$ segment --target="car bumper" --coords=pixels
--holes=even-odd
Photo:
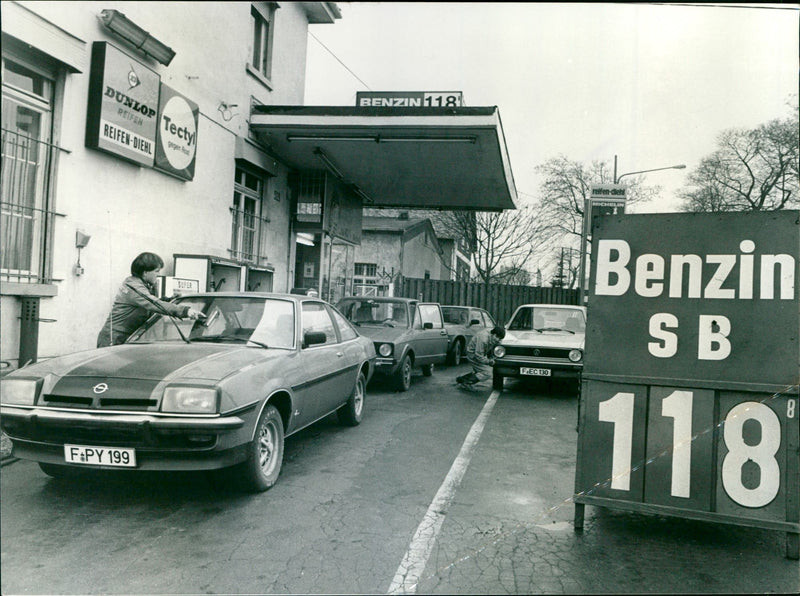
[[[246,459],[249,437],[245,428],[245,420],[237,416],[219,416],[215,417],[157,416],[145,414],[94,414],[35,408],[31,409],[3,406],[0,410],[3,430],[12,441],[12,456],[51,464],[65,464],[64,444],[102,447],[120,447],[136,449],[136,470],[208,470],[226,467]],[[106,468],[109,466],[84,466],[95,468]]]
[[[393,358],[378,357],[375,361],[375,372],[379,374],[386,375],[391,375],[395,374],[399,366],[399,362]]]
[[[495,360],[493,371],[494,375],[503,377],[534,378],[580,379],[583,367],[583,362],[575,363],[569,361],[553,359],[516,358],[510,359],[504,358]],[[524,374],[520,371],[524,368],[542,371],[549,371],[549,374]]]

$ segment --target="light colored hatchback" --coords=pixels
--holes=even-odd
[[[586,308],[579,306],[543,304],[528,304],[517,307],[506,328],[506,337],[494,350],[493,387],[502,390],[505,377],[520,378],[565,378],[580,381],[582,371],[586,323]]]

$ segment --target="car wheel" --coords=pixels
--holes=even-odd
[[[432,376],[434,371],[435,365],[433,364],[429,364],[421,367],[421,370],[424,376],[428,377]]]
[[[502,391],[504,386],[504,377],[496,372],[493,372],[493,389]]]
[[[456,340],[453,345],[451,349],[449,360],[451,365],[459,365],[461,362],[463,351],[462,344],[460,340]]]
[[[363,372],[359,372],[357,380],[352,392],[346,404],[337,410],[337,414],[339,422],[347,426],[356,426],[362,421],[364,403],[366,395],[366,379]]]
[[[276,482],[281,470],[284,447],[284,429],[281,417],[277,409],[271,405],[267,405],[259,418],[254,437],[250,445],[248,460],[242,463],[241,480],[245,489],[257,492],[262,492],[272,487]]]
[[[411,385],[412,367],[412,361],[410,355],[406,354],[403,358],[396,374],[396,381],[397,389],[402,392],[408,391]]]
[[[42,472],[53,478],[59,478],[57,479],[74,477],[78,470],[69,466],[54,464],[39,462],[39,466]]]

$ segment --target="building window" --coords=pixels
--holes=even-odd
[[[256,2],[251,5],[251,17],[253,33],[253,46],[250,66],[260,75],[269,81],[271,77],[272,45],[274,30],[275,3],[267,2]]]
[[[32,57],[2,55],[2,161],[0,213],[0,279],[7,282],[22,283],[51,283],[51,244],[54,214],[50,196],[50,182],[55,169],[58,149],[52,142],[53,103],[57,72],[44,70],[34,65],[37,61]]]
[[[367,263],[354,263],[354,275],[360,277],[366,277],[377,278],[377,264]]]
[[[469,264],[465,263],[462,261],[458,260],[456,264],[456,280],[460,281],[469,282],[470,270]]]
[[[388,287],[381,280],[378,275],[377,264],[371,263],[354,263],[353,290],[354,295],[360,295],[375,296],[384,295]]]
[[[237,166],[235,176],[233,202],[231,207],[232,221],[231,252],[233,258],[257,264],[262,258],[266,259],[261,250],[261,239],[263,230],[269,221],[263,205],[263,201],[265,182],[264,177]]]

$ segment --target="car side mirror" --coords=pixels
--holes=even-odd
[[[303,347],[309,347],[315,345],[324,344],[327,340],[327,335],[323,332],[309,331],[304,334],[303,341]]]
[[[423,329],[433,329],[433,323],[429,321],[423,323]]]

